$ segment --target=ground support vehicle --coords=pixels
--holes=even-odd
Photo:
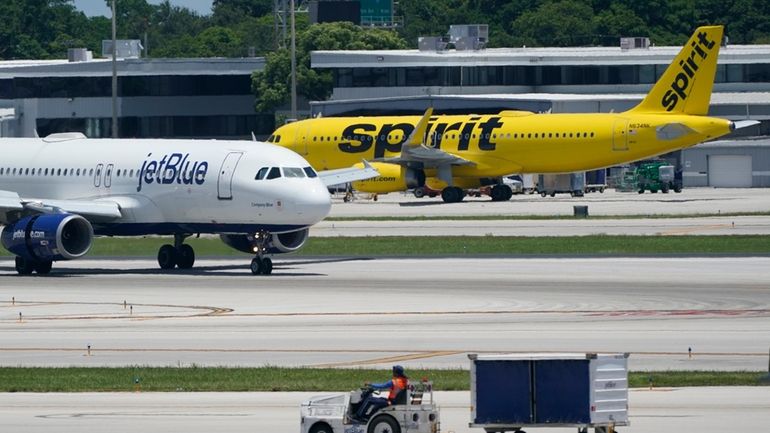
[[[675,179],[675,170],[674,166],[664,161],[652,161],[640,163],[636,170],[637,182],[637,189],[639,194],[643,194],[648,189],[652,194],[660,191],[667,194],[671,189],[678,193],[682,191],[682,186],[680,182]]]
[[[585,173],[558,174],[540,174],[538,182],[538,191],[542,197],[549,195],[553,198],[556,194],[563,193],[568,193],[574,197],[583,197],[585,189]]]
[[[479,355],[471,354],[471,406],[472,410],[470,427],[482,428],[487,432],[522,432],[525,427],[575,427],[580,432],[585,433],[592,427],[596,433],[608,433],[614,431],[615,427],[628,425],[628,381],[627,354],[543,354]]]
[[[397,403],[383,408],[372,414],[368,420],[362,421],[355,418],[356,412],[368,394],[372,393],[372,388],[364,388],[346,393],[315,397],[302,403],[301,408],[301,433],[439,433],[439,411],[433,400],[433,386],[431,381],[409,382],[408,389],[404,391],[403,400],[400,396],[396,399]]]
[[[607,188],[606,171],[605,169],[600,169],[598,170],[590,171],[586,172],[585,177],[585,192],[596,192],[603,193],[606,188]]]

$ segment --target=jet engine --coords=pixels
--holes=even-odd
[[[92,246],[94,234],[92,225],[83,216],[72,214],[46,214],[26,217],[4,227],[0,240],[6,249],[16,255],[28,260],[43,261],[72,260],[85,256]]]
[[[423,170],[405,167],[395,164],[389,163],[375,162],[370,164],[380,173],[380,176],[370,179],[358,181],[352,183],[353,188],[359,191],[369,193],[383,193],[396,192],[419,187],[424,186],[425,182],[425,174]],[[354,167],[363,168],[363,164],[356,164]]]
[[[307,228],[296,231],[276,234],[277,233],[269,234],[270,238],[267,245],[267,254],[279,254],[295,252],[304,246],[309,236],[309,231]],[[261,241],[253,234],[243,235],[223,234],[219,236],[225,244],[239,251],[252,254],[256,253],[257,248]]]

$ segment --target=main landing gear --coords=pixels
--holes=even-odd
[[[269,275],[272,273],[273,265],[272,260],[268,257],[264,257],[264,255],[268,249],[270,237],[270,233],[266,231],[262,231],[254,234],[254,252],[256,253],[256,257],[252,259],[250,267],[252,274],[257,275]]]
[[[36,272],[40,275],[44,275],[49,274],[52,268],[52,261],[46,260],[42,260],[42,261],[26,259],[22,257],[16,256],[15,261],[15,269],[19,275],[30,275],[34,272]]]
[[[450,186],[443,189],[441,195],[444,202],[448,203],[452,203],[461,202],[465,196],[464,190],[458,187]]]
[[[497,184],[492,187],[490,191],[490,195],[493,201],[507,201],[511,199],[513,194],[512,189],[508,185],[502,184]]]
[[[191,269],[195,261],[195,254],[193,248],[189,245],[183,243],[186,238],[190,236],[189,234],[174,234],[174,245],[167,244],[160,247],[158,254],[158,262],[161,269],[172,269],[177,266],[180,269]]]

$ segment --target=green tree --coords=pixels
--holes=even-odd
[[[593,11],[590,6],[583,3],[571,0],[563,0],[556,2],[543,4],[536,9],[524,12],[513,24],[512,29],[515,40],[527,45],[554,46],[567,46],[584,45],[593,43],[596,34],[593,22]]]
[[[310,100],[326,99],[330,95],[332,87],[332,75],[330,71],[314,70],[310,68],[310,52],[314,50],[360,50],[405,48],[407,43],[395,33],[379,29],[363,29],[348,22],[315,24],[298,34],[297,41],[297,80],[298,94]],[[254,73],[252,79],[252,87],[256,94],[255,106],[258,112],[268,112],[288,102],[290,91],[290,53],[286,48],[267,55],[265,69]]]
[[[644,21],[631,10],[617,3],[613,3],[609,8],[601,11],[594,18],[595,30],[597,33],[597,42],[603,45],[618,45],[620,36],[621,37],[650,36],[650,31]]]
[[[207,28],[197,36],[196,41],[199,57],[242,57],[246,54],[241,40],[236,32],[228,28],[215,26]]]
[[[213,11],[213,20],[216,25],[226,26],[238,23],[249,18],[257,18],[272,14],[273,10],[273,0],[214,0],[212,7]]]

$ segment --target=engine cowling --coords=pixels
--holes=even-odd
[[[25,217],[4,228],[0,240],[6,249],[16,255],[29,260],[37,260],[52,261],[77,259],[87,254],[92,245],[94,234],[92,225],[83,216],[72,214],[47,214]]]
[[[274,233],[270,235],[270,239],[268,243],[268,248],[266,252],[270,254],[281,254],[294,252],[302,248],[305,244],[309,236],[309,229],[303,229],[296,231],[276,234]],[[253,234],[243,235],[222,234],[220,237],[225,244],[239,251],[252,254],[256,253],[256,248],[259,243]]]
[[[424,186],[425,182],[425,174],[423,170],[404,167],[400,165],[388,163],[375,162],[370,165],[379,172],[380,176],[370,179],[358,181],[352,183],[352,187],[358,191],[369,193],[384,193],[404,191],[408,189]],[[355,167],[359,168],[363,168],[363,164],[356,164]]]

